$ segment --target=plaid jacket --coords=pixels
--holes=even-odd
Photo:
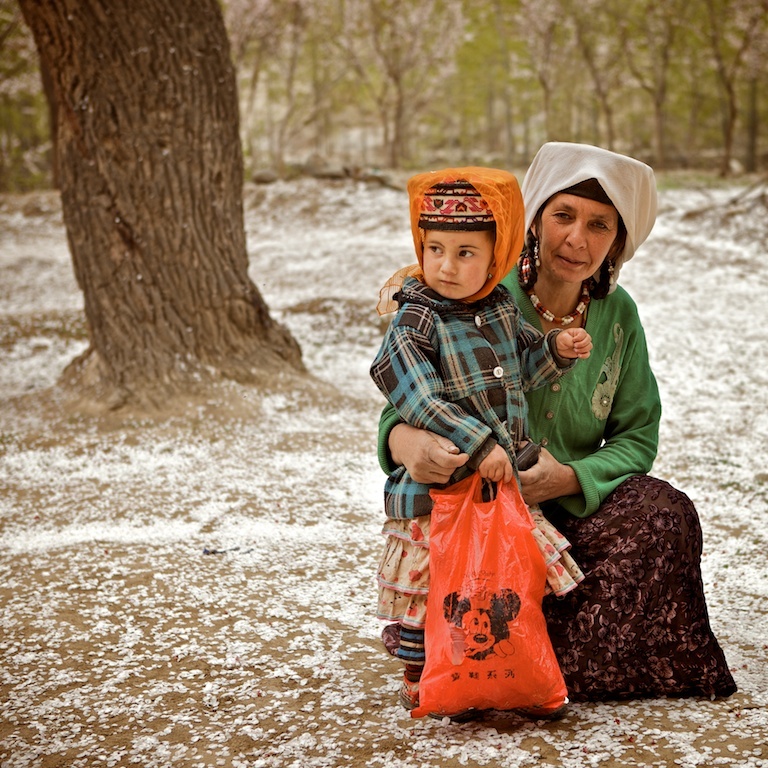
[[[505,448],[513,461],[516,446],[527,434],[527,406],[524,394],[558,378],[575,363],[555,357],[552,347],[557,330],[544,335],[524,320],[511,294],[500,285],[486,298],[472,304],[447,300],[415,279],[408,277],[397,297],[400,307],[388,330],[370,370],[373,380],[406,423],[430,430],[451,440],[471,460],[451,477],[449,485],[474,471],[497,443]],[[388,518],[410,518],[431,513],[430,485],[417,483],[402,466],[388,477],[385,487],[385,508]]]

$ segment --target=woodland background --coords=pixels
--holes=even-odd
[[[765,170],[768,165],[768,4],[767,0],[477,0],[471,2],[372,0],[226,0],[222,3],[238,79],[246,179],[267,180],[308,171],[322,175],[356,174],[363,169],[420,169],[426,165],[472,163],[524,168],[543,140],[586,141],[637,156],[660,170],[682,168],[715,170],[722,175]],[[55,185],[46,72],[40,72],[35,47],[15,0],[0,0],[0,191],[22,191]]]
[[[0,0],[0,722],[1,768],[206,768],[324,768],[365,765],[389,768],[651,766],[766,768],[768,723],[766,548],[768,421],[765,341],[768,234],[766,60],[768,0],[459,2],[361,0],[225,2],[201,0],[20,0],[50,72],[39,70],[37,52],[15,2]],[[380,401],[366,372],[385,327],[373,310],[381,282],[413,255],[404,190],[392,188],[411,171],[450,162],[502,165],[521,175],[539,145],[550,138],[593,142],[649,160],[659,172],[660,218],[646,246],[621,275],[641,311],[664,404],[660,453],[653,471],[689,493],[701,515],[705,538],[703,570],[710,616],[740,689],[729,700],[648,700],[579,705],[562,722],[545,725],[510,718],[455,727],[427,718],[415,722],[396,704],[399,665],[383,653],[371,605],[379,549],[382,477],[373,451]],[[94,395],[92,408],[69,398],[70,388]],[[285,365],[266,365],[266,349]]]

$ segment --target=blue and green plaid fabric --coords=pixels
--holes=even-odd
[[[447,300],[413,278],[407,278],[398,297],[400,308],[388,330],[371,368],[371,377],[406,423],[430,430],[449,439],[470,457],[470,461],[455,473],[449,483],[454,483],[474,470],[498,442],[512,455],[518,442],[526,436],[527,408],[524,393],[557,379],[573,364],[560,368],[552,353],[553,331],[546,336],[524,320],[511,294],[500,285],[486,298],[472,304]],[[388,517],[409,518],[431,513],[430,485],[416,483],[403,466],[388,477],[385,487],[385,509]]]

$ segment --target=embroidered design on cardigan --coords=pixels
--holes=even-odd
[[[616,323],[613,328],[613,333],[615,344],[613,354],[604,361],[592,397],[592,411],[597,418],[603,421],[607,419],[611,409],[618,384],[620,372],[620,363],[624,337],[624,332],[620,324]]]

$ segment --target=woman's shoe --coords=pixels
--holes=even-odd
[[[534,720],[541,720],[554,721],[562,719],[567,712],[569,700],[566,698],[565,702],[555,708],[535,707],[514,708],[512,712],[522,717]]]
[[[473,721],[482,718],[483,714],[483,710],[472,708],[450,715],[446,715],[435,712],[428,713],[428,717],[438,720],[442,720],[447,716],[452,723],[463,723]]]

